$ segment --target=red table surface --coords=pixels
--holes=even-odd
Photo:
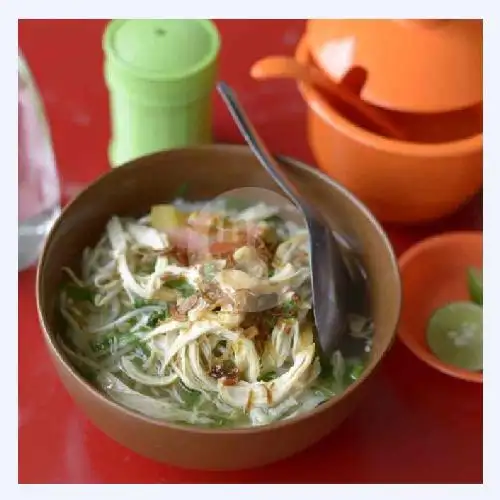
[[[227,473],[184,470],[150,461],[117,444],[96,428],[74,404],[59,381],[44,346],[36,312],[34,270],[19,274],[19,483],[403,483],[482,483],[482,386],[456,380],[436,372],[419,361],[400,343],[396,342],[377,375],[371,392],[353,415],[332,434],[308,450],[282,462],[254,470]],[[19,43],[35,75],[47,108],[66,200],[87,183],[108,169],[107,154],[109,127],[107,92],[104,84],[101,41],[105,20],[48,20],[44,21],[20,21],[19,26]],[[284,81],[256,83],[247,74],[252,61],[269,54],[291,54],[304,28],[304,22],[299,20],[225,20],[217,22],[223,41],[219,75],[238,90],[256,125],[273,150],[313,163],[305,138],[304,119],[305,107],[293,83]],[[417,229],[392,227],[386,228],[398,254],[419,239],[445,229],[482,229],[482,198],[478,198],[449,220]],[[242,142],[222,104],[216,102],[215,131],[218,141]]]

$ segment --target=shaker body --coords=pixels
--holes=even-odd
[[[118,166],[135,158],[163,150],[210,143],[212,139],[212,103],[211,94],[215,84],[220,41],[217,29],[212,21],[195,19],[183,20],[168,19],[136,20],[113,20],[108,24],[104,37],[104,73],[109,95],[112,135],[108,152],[111,165]]]
[[[179,105],[167,105],[149,104],[136,99],[125,92],[116,89],[110,96],[110,106],[112,129],[112,134],[109,153],[110,162],[114,166],[120,165],[132,159],[166,149],[180,148],[191,145],[206,144],[212,142],[212,113],[211,96],[207,94],[187,103]]]

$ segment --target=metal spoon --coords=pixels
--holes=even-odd
[[[323,360],[330,360],[333,353],[338,347],[341,339],[347,328],[347,320],[349,293],[352,288],[352,281],[338,244],[330,228],[319,211],[307,200],[300,194],[296,187],[289,179],[282,166],[275,160],[254,128],[238,100],[234,91],[225,82],[221,82],[216,85],[219,92],[245,140],[261,164],[278,185],[282,189],[301,211],[306,221],[310,236],[310,263],[312,275],[312,285],[313,307],[317,333],[316,342]]]

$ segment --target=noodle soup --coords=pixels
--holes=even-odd
[[[302,224],[282,219],[279,207],[257,202],[243,208],[225,203],[212,205],[209,210],[177,200],[174,204],[153,206],[149,214],[137,220],[115,216],[110,219],[99,242],[83,252],[81,273],[65,268],[68,279],[61,292],[60,309],[68,327],[59,340],[64,351],[78,369],[100,390],[117,403],[154,418],[171,422],[213,427],[238,427],[259,426],[307,412],[339,393],[360,376],[370,353],[373,328],[365,306],[352,311],[349,335],[327,365],[320,363],[314,344],[308,233]]]

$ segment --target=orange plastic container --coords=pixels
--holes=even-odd
[[[444,373],[464,380],[483,383],[483,372],[472,372],[448,365],[437,358],[428,347],[426,337],[427,323],[435,310],[452,302],[470,300],[467,282],[467,270],[472,266],[483,269],[483,232],[453,232],[431,237],[418,243],[409,249],[400,257],[399,262],[403,294],[403,304],[398,332],[399,339],[419,358],[430,366]]]
[[[384,221],[397,222],[421,222],[443,217],[455,211],[479,191],[482,184],[482,133],[457,141],[441,143],[416,143],[391,140],[372,133],[347,119],[326,103],[322,96],[312,88],[299,83],[299,89],[308,105],[308,137],[310,145],[319,167],[352,191],[371,208],[377,217]],[[299,62],[310,63],[310,56],[306,42],[302,40],[296,53]]]
[[[360,92],[362,99],[382,108],[415,113],[428,113],[452,111],[473,106],[482,100],[482,20],[470,19],[310,19],[306,26],[306,36],[310,52],[317,65],[333,80],[340,80],[354,67],[360,67],[367,71],[368,77]]]
[[[414,223],[427,221],[445,216],[453,212],[477,193],[482,187],[482,61],[476,61],[478,37],[474,35],[472,47],[453,46],[453,50],[466,54],[475,71],[480,70],[481,74],[472,76],[468,84],[454,89],[454,101],[449,95],[439,110],[437,93],[446,94],[447,88],[453,84],[452,77],[465,68],[453,62],[448,69],[453,74],[447,78],[446,67],[440,73],[440,88],[434,92],[429,88],[422,90],[423,80],[410,83],[395,79],[393,86],[407,85],[407,93],[400,90],[393,94],[398,98],[394,108],[384,108],[388,115],[420,138],[412,141],[393,140],[371,132],[360,123],[352,120],[330,104],[316,88],[299,83],[299,89],[308,106],[308,140],[319,167],[344,185],[368,205],[379,219],[390,222]],[[295,56],[300,63],[319,66],[326,52],[317,49],[313,58],[310,42],[315,39],[308,24],[308,31],[299,44]],[[368,86],[372,75],[368,67],[368,79],[360,94],[373,100],[369,103],[379,105],[382,101],[388,86]],[[436,41],[437,33],[432,39],[440,51],[441,65],[451,51],[450,46],[441,41],[439,46]],[[440,30],[441,26],[423,22],[424,28],[417,19],[407,29]],[[429,104],[421,114],[417,112],[425,103]],[[400,27],[395,21],[372,21],[382,23],[394,23]],[[425,59],[421,56],[419,62],[424,67]],[[457,103],[457,109],[451,109],[453,102]],[[331,73],[334,69],[321,67]],[[401,72],[396,72],[398,78],[402,78]]]

